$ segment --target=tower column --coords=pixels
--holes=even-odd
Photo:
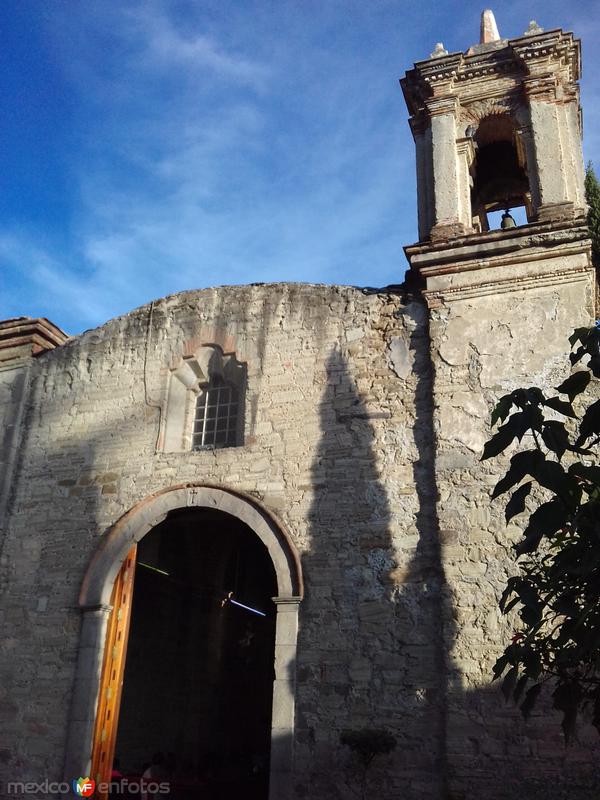
[[[457,139],[456,143],[458,163],[458,212],[460,221],[464,227],[466,233],[472,232],[473,226],[473,213],[471,201],[471,169],[475,156],[475,146],[473,140],[468,137]]]
[[[433,181],[431,151],[431,128],[428,122],[423,116],[413,118],[410,122],[415,144],[416,158],[416,167],[418,207],[418,221],[419,239],[422,241],[428,238],[434,221]]]
[[[441,241],[466,233],[466,227],[460,213],[460,207],[457,201],[460,191],[460,172],[456,142],[457,136],[457,122],[458,98],[453,96],[431,98],[426,104],[430,119],[433,175],[434,223],[430,233],[432,241]]]
[[[525,158],[524,159],[527,166],[527,174],[530,191],[530,205],[527,210],[528,215],[528,219],[537,219],[538,211],[541,204],[540,193],[536,163],[535,144],[531,125],[530,122],[519,127],[519,142],[524,151]],[[526,109],[526,113],[529,118],[529,109]]]
[[[573,204],[568,194],[564,154],[564,133],[560,118],[559,108],[553,100],[556,93],[556,79],[552,74],[525,79],[523,83],[528,98],[534,147],[535,168],[538,176],[540,199],[538,214],[540,220],[556,218],[557,214],[573,217]]]
[[[577,97],[573,96],[570,100],[559,107],[563,121],[563,129],[565,133],[565,140],[566,172],[569,183],[569,196],[573,198],[577,211],[584,213],[588,210],[585,195],[585,175],[583,163],[582,136],[579,105]]]

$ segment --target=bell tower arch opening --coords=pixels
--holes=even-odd
[[[508,113],[486,115],[476,126],[470,125],[466,130],[472,135],[475,145],[473,162],[471,166],[471,205],[474,228],[483,232],[492,229],[489,215],[495,212],[508,212],[518,208],[524,208],[527,221],[531,220],[533,215],[526,154],[517,123]],[[514,226],[514,218],[513,225],[503,224],[505,228]]]
[[[217,487],[188,485],[169,489],[144,500],[126,514],[107,532],[87,571],[79,598],[83,616],[64,771],[65,777],[80,773],[108,782],[116,753],[120,771],[137,777],[154,762],[158,772],[192,791],[233,796],[243,788],[245,796],[261,800],[287,798],[291,785],[294,721],[295,673],[298,607],[304,591],[299,558],[285,528],[255,499]]]

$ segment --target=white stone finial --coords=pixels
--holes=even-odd
[[[500,40],[500,36],[493,11],[489,9],[487,9],[482,12],[480,34],[480,44],[486,44]]]
[[[442,42],[437,42],[434,49],[430,56],[432,58],[438,58],[447,55],[448,53],[444,46]]]
[[[538,24],[535,20],[530,20],[528,28],[523,35],[526,36],[537,35],[535,34],[543,33],[544,29],[540,26]]]

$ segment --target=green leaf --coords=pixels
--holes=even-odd
[[[564,415],[572,418],[576,418],[576,415],[570,403],[564,401],[557,397],[553,397],[546,400],[544,405]]]
[[[504,615],[505,614],[509,614],[512,609],[518,604],[520,603],[520,600],[518,596],[515,596],[511,601],[506,604],[503,610]]]
[[[536,587],[526,580],[520,580],[516,589],[523,607],[520,613],[521,618],[527,627],[532,627],[538,624],[541,620],[543,607]]]
[[[555,389],[560,393],[567,394],[571,403],[572,403],[575,397],[586,389],[591,379],[590,373],[586,370],[582,370],[574,373]]]
[[[532,488],[532,482],[529,481],[517,489],[513,494],[506,506],[505,513],[505,518],[507,523],[515,516],[523,512],[525,508],[525,500]]]
[[[501,676],[505,669],[509,665],[508,656],[505,654],[498,658],[494,665],[493,670],[493,680],[497,679]]]
[[[531,648],[527,648],[523,654],[523,662],[526,673],[531,680],[537,680],[542,670],[541,660],[539,654]]]
[[[536,608],[540,606],[540,602],[537,589],[524,579],[521,579],[518,583],[516,589],[522,603],[526,606],[532,608]]]
[[[516,686],[513,693],[513,698],[514,702],[518,704],[528,681],[527,675],[522,675],[517,682]]]
[[[540,623],[542,616],[542,610],[541,606],[535,607],[536,608],[527,606],[522,608],[520,612],[520,616],[523,622],[527,627],[532,628]]]
[[[559,684],[553,693],[553,704],[555,708],[563,713],[563,720],[562,725],[566,741],[569,742],[575,731],[578,708],[578,705],[581,698],[581,687],[577,681],[567,681]]]
[[[568,590],[554,599],[552,603],[552,609],[563,615],[575,616],[579,613],[579,609],[575,600],[577,594],[572,590]],[[563,631],[570,637],[572,632],[571,632],[570,628],[563,626]]]
[[[598,731],[600,734],[600,686],[595,693],[593,708],[592,724]]]

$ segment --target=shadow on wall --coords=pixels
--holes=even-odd
[[[417,375],[415,440],[420,458],[414,466],[414,477],[419,499],[418,525],[420,541],[419,546],[429,577],[423,575],[426,585],[430,579],[433,591],[429,604],[430,613],[439,615],[437,665],[445,674],[439,676],[438,689],[440,694],[439,719],[440,749],[446,754],[439,762],[445,770],[445,779],[441,785],[443,800],[467,800],[484,796],[488,800],[517,800],[525,796],[530,800],[600,800],[600,775],[595,775],[593,767],[600,752],[600,739],[595,731],[582,725],[580,742],[566,749],[562,734],[559,715],[552,711],[549,698],[541,702],[529,721],[525,722],[514,704],[504,702],[499,684],[491,684],[491,666],[484,668],[489,677],[487,685],[476,689],[466,688],[461,665],[453,658],[457,629],[453,592],[459,599],[462,586],[471,591],[473,578],[469,575],[462,578],[453,577],[451,587],[443,566],[449,562],[443,548],[456,540],[456,531],[440,530],[436,507],[438,497],[436,455],[437,447],[433,424],[435,368],[430,357],[428,316],[424,315],[423,324],[416,327],[411,337]],[[477,663],[479,647],[483,650],[484,641],[475,640],[470,650],[470,657]],[[465,624],[474,626],[478,624],[473,620]],[[465,484],[463,490],[468,493],[470,488]],[[485,663],[483,651],[479,659]]]
[[[420,506],[413,531],[400,530],[400,521],[407,516],[392,512],[374,454],[374,434],[368,411],[355,386],[345,356],[334,350],[325,364],[326,384],[320,408],[321,438],[312,469],[314,492],[310,516],[311,551],[303,559],[307,596],[302,604],[298,664],[296,775],[303,776],[297,796],[332,799],[357,797],[356,779],[349,752],[339,744],[340,732],[346,729],[386,728],[398,739],[396,749],[371,770],[369,793],[383,797],[436,798],[443,796],[445,778],[443,737],[445,695],[440,605],[442,578],[434,517],[426,510],[434,506],[426,501],[435,490],[431,484],[431,467],[420,454],[415,468]],[[426,434],[423,430],[419,450],[427,451]],[[396,583],[399,570],[402,574],[402,589]],[[407,546],[401,539],[406,533],[411,544]]]
[[[357,797],[358,772],[349,751],[339,743],[341,730],[384,727],[398,739],[394,752],[375,760],[369,772],[369,796],[417,800],[600,800],[600,778],[592,772],[588,747],[564,749],[557,718],[548,721],[541,711],[526,725],[512,705],[505,705],[496,686],[464,692],[450,654],[455,636],[453,609],[444,574],[436,510],[435,447],[432,419],[432,378],[427,330],[419,323],[410,339],[417,372],[414,480],[417,492],[414,514],[399,507],[403,496],[387,496],[376,455],[374,425],[354,383],[346,357],[337,349],[330,354],[324,369],[326,381],[320,406],[321,438],[311,471],[314,490],[309,522],[312,549],[304,558],[306,593],[300,612],[294,797],[315,800],[346,800]],[[137,405],[128,416],[106,418],[80,434],[83,410],[70,409],[68,388],[58,360],[37,378],[28,412],[21,455],[37,451],[39,458],[17,466],[44,489],[33,508],[14,507],[5,555],[9,563],[7,591],[3,597],[3,644],[18,643],[18,649],[0,665],[2,729],[0,736],[0,780],[60,780],[81,616],[76,606],[81,579],[100,533],[120,511],[106,500],[118,496],[119,474],[106,472],[96,463],[96,452],[105,449],[107,430],[116,442],[133,439],[142,414],[154,430],[157,411]],[[34,419],[54,381],[63,386],[64,397],[53,443],[36,443]],[[84,349],[80,359],[81,369],[94,369],[92,354]],[[272,751],[287,750],[288,741],[274,741]]]
[[[301,609],[297,672],[297,709],[295,755],[296,797],[329,800],[361,797],[356,758],[339,742],[340,732],[349,729],[387,729],[398,741],[390,755],[377,757],[369,771],[367,796],[398,797],[407,800],[517,800],[527,795],[528,800],[600,800],[600,779],[592,774],[589,745],[564,749],[559,722],[543,713],[526,724],[515,707],[504,703],[496,685],[464,692],[460,672],[451,655],[457,631],[451,596],[444,573],[442,548],[444,538],[438,524],[433,411],[433,376],[426,325],[417,324],[411,338],[417,373],[415,435],[417,458],[413,467],[418,500],[413,529],[406,529],[406,515],[391,507],[379,472],[369,412],[353,381],[344,354],[333,350],[325,365],[326,383],[320,408],[321,439],[312,470],[314,492],[310,515],[311,551],[302,559],[307,593]]]
[[[95,465],[97,444],[106,437],[105,424],[90,425],[85,436],[76,435],[77,411],[70,396],[70,385],[78,376],[74,372],[61,370],[65,366],[55,351],[42,355],[34,368],[8,510],[8,532],[2,555],[5,569],[0,602],[3,612],[3,652],[0,661],[0,683],[3,694],[0,741],[0,787],[11,781],[61,781],[82,617],[78,605],[79,584],[90,557],[90,542],[99,532],[95,523],[100,495],[116,493],[117,476]],[[116,420],[106,421],[114,437],[127,436],[126,423]],[[82,357],[73,370],[91,370]],[[45,409],[44,426],[40,425],[40,409]]]

